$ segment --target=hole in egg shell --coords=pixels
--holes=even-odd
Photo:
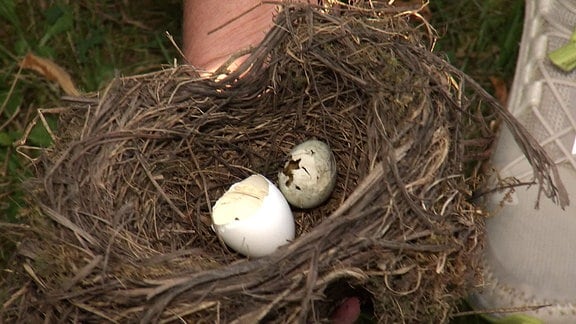
[[[288,178],[288,179],[285,184],[286,186],[290,186],[293,180],[293,170],[299,169],[300,168],[299,164],[301,160],[302,159],[298,159],[296,160],[290,159],[285,166],[282,171]]]

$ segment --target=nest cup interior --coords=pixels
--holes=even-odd
[[[337,10],[295,5],[283,8],[276,17],[276,26],[238,69],[221,80],[200,77],[192,67],[184,65],[149,74],[116,79],[99,95],[67,99],[68,112],[62,115],[56,145],[45,152],[37,164],[38,180],[29,184],[35,203],[49,220],[34,220],[34,230],[20,251],[22,262],[35,261],[22,275],[36,287],[20,294],[23,301],[5,311],[9,318],[25,319],[140,321],[172,320],[207,321],[319,321],[325,319],[344,296],[325,292],[344,291],[329,285],[345,282],[360,289],[375,318],[385,321],[445,319],[456,302],[477,282],[484,215],[468,199],[478,179],[466,172],[466,157],[480,148],[465,146],[463,139],[492,136],[474,110],[480,106],[478,97],[465,98],[449,65],[429,53],[427,34],[408,24],[408,18],[390,8],[341,7]],[[327,142],[335,154],[338,170],[336,188],[328,201],[313,210],[293,210],[297,225],[297,239],[270,256],[250,261],[225,247],[211,229],[210,208],[232,184],[258,172],[275,182],[291,148],[312,137]]]

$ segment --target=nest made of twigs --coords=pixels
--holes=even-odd
[[[28,186],[40,213],[32,216],[20,243],[8,289],[12,297],[3,301],[2,318],[9,322],[92,322],[99,321],[124,322],[184,321],[193,322],[324,322],[337,304],[349,294],[361,297],[363,309],[379,321],[432,322],[447,319],[456,302],[477,282],[485,214],[469,200],[479,178],[467,168],[466,160],[479,150],[469,144],[471,139],[492,137],[479,112],[486,100],[511,128],[535,168],[544,193],[556,198],[557,190],[548,171],[551,164],[544,153],[505,111],[469,78],[430,52],[428,35],[408,22],[408,16],[387,7],[355,6],[332,10],[311,6],[289,5],[278,13],[273,29],[240,67],[222,79],[201,76],[190,66],[182,65],[154,73],[116,79],[99,95],[64,99],[68,111],[62,115],[54,146],[46,150],[36,164],[37,179]],[[338,186],[328,202],[312,210],[293,210],[297,223],[297,239],[266,258],[247,259],[226,248],[211,231],[210,208],[230,185],[257,172],[274,181],[291,147],[311,137],[330,143],[338,163]]]

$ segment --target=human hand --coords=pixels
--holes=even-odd
[[[273,23],[273,16],[276,10],[276,6],[272,4],[266,4],[259,0],[185,0],[184,5],[184,24],[183,29],[184,53],[189,63],[202,70],[213,72],[229,59],[231,55],[255,45],[262,41],[266,33],[271,27]],[[246,57],[241,57],[230,66],[231,70],[238,66]]]

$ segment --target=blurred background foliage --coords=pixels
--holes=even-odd
[[[20,70],[20,63],[28,52],[52,60],[69,72],[81,92],[99,91],[113,76],[143,73],[159,69],[162,64],[171,64],[177,53],[164,34],[166,30],[179,39],[181,22],[181,1],[86,1],[42,1],[0,0],[0,88],[0,221],[16,222],[23,204],[19,184],[29,175],[28,160],[17,153],[12,144],[21,138],[26,127],[36,115],[39,108],[58,107],[62,91],[53,83],[47,81],[38,74],[28,70]],[[28,137],[28,145],[44,147],[50,145],[51,139],[43,123],[37,123]],[[55,116],[46,114],[48,127],[56,127]]]

